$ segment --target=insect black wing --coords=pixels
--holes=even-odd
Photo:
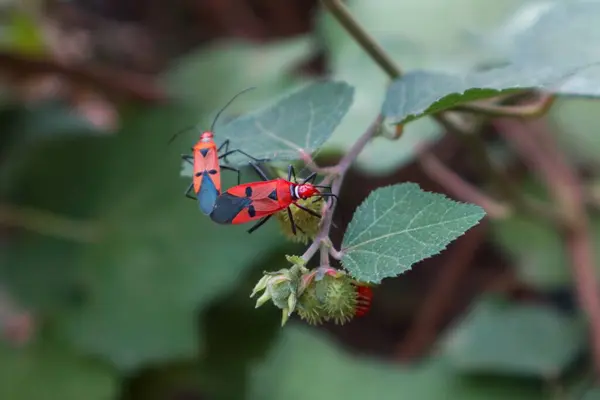
[[[252,203],[252,199],[245,197],[241,197],[235,196],[227,192],[223,192],[217,199],[214,207],[209,217],[215,222],[221,224],[231,224],[233,220],[238,214]]]

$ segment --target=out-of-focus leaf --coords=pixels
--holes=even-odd
[[[76,355],[71,349],[48,340],[41,339],[26,348],[19,349],[11,348],[4,344],[0,343],[0,398],[15,400],[79,400],[83,399],[96,400],[103,400],[114,399],[118,394],[118,376],[112,368]]]
[[[14,182],[13,181],[18,175],[18,169],[23,168],[30,158],[30,154],[47,141],[56,140],[60,141],[71,136],[108,134],[98,129],[82,116],[66,105],[58,102],[40,102],[23,107],[14,105],[1,111],[0,123],[3,127],[3,134],[8,138],[2,149],[2,168],[0,168],[0,192],[6,192]]]
[[[562,149],[565,153],[574,163],[583,164],[599,169],[600,167],[600,160],[598,157],[600,150],[600,136],[596,134],[597,126],[597,117],[600,112],[600,103],[591,99],[577,98],[559,98],[551,109],[549,115],[550,120],[553,133]]]
[[[585,392],[585,393],[581,400],[599,400],[600,398],[600,387],[595,387]]]
[[[202,329],[206,338],[206,352],[198,359],[186,363],[168,364],[163,363],[156,368],[147,369],[135,378],[130,399],[163,400],[186,388],[186,392],[217,399],[233,399],[244,398],[247,382],[247,369],[252,362],[263,357],[276,337],[281,332],[280,323],[281,314],[273,307],[254,308],[254,302],[248,301],[248,295],[265,269],[277,269],[285,259],[284,255],[296,251],[296,246],[286,244],[274,250],[265,257],[256,260],[237,285],[225,291],[201,312]]]
[[[520,279],[533,286],[543,289],[557,289],[571,285],[572,281],[572,275],[563,241],[560,234],[554,226],[546,221],[535,219],[525,215],[516,214],[508,218],[492,221],[491,226],[493,238],[512,258]],[[594,243],[600,247],[600,216],[594,211],[590,216],[590,227]],[[527,180],[521,187],[522,191],[537,197],[543,197],[543,188],[539,183]],[[600,266],[600,260],[597,256],[598,261],[596,265]]]
[[[530,88],[555,88],[570,75],[585,67],[588,63],[582,63],[576,66],[544,66],[533,64],[519,66],[515,65],[482,72],[476,72],[460,76],[434,72],[418,71],[409,72],[393,83],[389,88],[382,107],[382,114],[398,123],[405,123],[429,114],[434,114],[465,103],[492,97],[515,90]]]
[[[17,10],[11,11],[8,23],[0,27],[0,48],[27,55],[38,56],[46,52],[46,47],[43,32],[31,15]]]
[[[221,142],[226,139],[230,139],[230,148],[241,149],[257,158],[268,158],[272,160],[294,160],[300,158],[300,151],[304,151],[309,154],[320,147],[331,135],[352,104],[354,89],[344,82],[325,81],[311,84],[264,109],[240,117],[219,128],[217,142]],[[232,154],[231,163],[235,165],[248,165],[248,158],[238,154]]]
[[[521,381],[489,379],[466,379],[456,375],[444,360],[427,361],[415,368],[408,368],[349,355],[318,333],[307,329],[290,326],[285,329],[279,342],[266,360],[251,371],[252,385],[249,400],[299,400],[304,399],[319,400],[334,399],[361,400],[375,397],[380,400],[404,398],[423,400],[455,399],[468,400],[497,400],[514,399],[533,400],[545,398],[540,390],[530,383]]]
[[[562,314],[557,310],[541,305],[505,305],[483,301],[478,304],[466,317],[451,330],[444,344],[444,350],[453,366],[465,372],[478,374],[485,373],[512,375],[537,376],[543,378],[557,377],[581,354],[586,344],[586,334],[584,325],[579,321]]]
[[[52,142],[51,151],[40,149],[43,158],[36,157],[21,176],[21,184],[13,193],[14,199],[37,207],[67,214],[84,215],[99,222],[103,235],[97,244],[83,245],[57,262],[46,260],[45,255],[57,258],[51,247],[46,254],[35,251],[25,242],[14,248],[6,269],[19,271],[20,279],[9,279],[7,283],[18,293],[25,291],[19,286],[33,283],[30,277],[50,262],[57,268],[62,262],[62,271],[73,271],[73,277],[68,276],[56,284],[74,281],[81,290],[79,304],[68,307],[60,312],[60,330],[85,353],[100,356],[122,369],[132,370],[144,364],[193,357],[200,349],[198,344],[203,342],[202,332],[198,332],[194,316],[199,310],[238,279],[240,274],[263,251],[281,242],[272,225],[250,236],[243,226],[217,226],[199,212],[196,204],[182,195],[190,180],[179,178],[180,158],[178,152],[165,146],[169,133],[180,119],[191,115],[189,110],[173,107],[134,110],[123,119],[123,130],[118,135],[102,138],[85,138],[62,142]],[[233,177],[225,176],[224,186],[233,184]],[[50,294],[60,290],[43,289]]]
[[[479,222],[486,213],[478,206],[454,201],[441,194],[422,191],[416,183],[404,183],[378,189],[372,192],[362,204],[357,208],[345,234],[342,245],[342,264],[356,278],[362,281],[378,283],[384,278],[398,275],[410,269],[412,265],[441,251],[450,243]]]
[[[273,95],[278,96],[283,91],[295,87],[302,80],[292,76],[291,69],[307,58],[313,51],[312,39],[308,36],[275,42],[271,44],[256,44],[243,41],[222,41],[187,55],[176,62],[164,78],[175,95],[187,104],[191,104],[199,110],[209,111],[224,105],[236,93],[248,87],[255,87],[258,89],[241,97],[228,109],[230,113],[245,111],[272,100]],[[182,121],[181,126],[189,125],[191,121]]]
[[[533,63],[558,67],[568,64],[588,65],[600,61],[600,50],[597,45],[600,40],[600,25],[596,23],[600,17],[600,4],[596,1],[576,1],[564,2],[560,1],[553,4],[537,21],[532,27],[515,36],[513,43],[511,58],[513,62],[524,63]],[[600,66],[596,65],[580,72],[560,85],[559,92],[564,94],[584,96],[600,96],[600,88],[598,84],[600,77]]]
[[[492,225],[493,236],[514,259],[520,277],[526,282],[542,288],[554,288],[566,285],[571,279],[562,242],[558,233],[550,223],[543,221],[533,220],[529,217],[521,215],[515,215],[505,219],[494,221]]]

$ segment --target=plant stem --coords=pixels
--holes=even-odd
[[[380,114],[370,126],[353,145],[334,169],[336,175],[332,182],[331,188],[331,192],[337,196],[339,195],[344,178],[351,165],[369,142],[377,133],[384,118]],[[324,242],[328,239],[332,223],[333,216],[337,203],[333,202],[328,208],[322,219],[321,228],[315,237],[313,242],[301,257],[308,262],[316,253],[319,248],[324,249],[322,254],[329,255],[329,250]]]
[[[400,69],[383,49],[362,27],[354,18],[346,6],[339,0],[322,0],[323,4],[329,11],[348,32],[371,58],[383,69],[390,78],[394,79],[400,76],[402,73]]]
[[[428,151],[424,151],[418,157],[419,163],[423,169],[430,177],[456,196],[461,199],[481,206],[491,218],[500,219],[505,218],[510,215],[512,211],[510,207],[494,199],[471,184],[462,179],[458,174],[447,167],[436,157]]]
[[[454,111],[458,111],[474,113],[491,117],[502,117],[525,118],[535,118],[545,114],[553,104],[556,97],[552,94],[544,93],[539,96],[538,101],[532,104],[528,104],[515,106],[503,106],[494,104],[476,103],[472,104],[460,105],[453,108]]]
[[[467,132],[460,126],[452,121],[442,113],[431,116],[450,133],[455,135],[469,148],[486,177],[493,183],[507,200],[518,207],[528,209],[528,203],[522,199],[518,190],[504,172],[494,165],[486,150],[482,139],[475,133]],[[390,79],[398,79],[403,72],[369,34],[360,25],[351,14],[346,6],[340,0],[322,0],[322,3],[363,49],[382,69]]]

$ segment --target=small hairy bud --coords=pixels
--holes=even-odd
[[[275,214],[276,218],[279,222],[282,231],[286,237],[292,241],[306,244],[309,240],[313,240],[318,233],[321,219],[291,204],[290,208],[296,227],[296,235],[294,235],[287,210],[283,210]],[[320,214],[323,203],[323,198],[298,199],[298,204],[315,212]]]
[[[293,264],[289,269],[282,269],[276,272],[264,272],[262,277],[256,285],[249,297],[253,297],[263,290],[263,294],[257,299],[256,306],[257,308],[270,300],[274,305],[282,310],[282,326],[286,323],[288,318],[295,310],[299,297],[304,289],[302,276],[310,272],[304,265],[304,261],[301,257],[295,256],[286,256],[286,259]]]

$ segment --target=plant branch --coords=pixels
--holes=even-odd
[[[328,10],[358,43],[363,49],[386,73],[390,78],[394,79],[400,76],[402,72],[396,64],[383,49],[362,27],[355,19],[341,0],[322,0],[323,4]]]
[[[377,133],[384,118],[380,114],[370,126],[353,145],[340,161],[333,169],[336,176],[332,179],[331,194],[339,195],[344,178],[351,165],[369,142]],[[333,218],[334,211],[337,203],[333,202],[328,207],[322,218],[321,227],[313,242],[301,257],[307,262],[315,255],[319,248],[324,248],[323,252],[328,258],[329,250],[326,241],[328,240]],[[341,254],[336,251],[335,254]],[[321,266],[326,266],[327,264]]]
[[[428,151],[424,151],[418,155],[418,161],[423,169],[433,180],[437,182],[450,192],[463,201],[471,202],[481,206],[491,218],[499,219],[508,217],[512,211],[509,206],[497,201],[468,182],[464,180],[456,173],[443,164],[440,160]]]
[[[554,95],[547,93],[541,93],[537,101],[532,104],[527,104],[515,106],[504,106],[491,103],[476,103],[461,105],[454,107],[452,111],[457,111],[474,113],[491,117],[502,117],[525,118],[536,118],[546,113],[553,104],[556,98]]]
[[[507,200],[518,208],[536,210],[520,197],[520,193],[505,173],[494,165],[488,154],[482,139],[474,132],[468,132],[461,126],[454,122],[443,112],[432,116],[435,120],[449,132],[459,138],[470,150],[473,156],[485,175],[498,189]],[[401,77],[402,71],[376,42],[360,25],[354,18],[344,4],[338,0],[322,0],[322,3],[363,49],[382,69],[391,80]]]

